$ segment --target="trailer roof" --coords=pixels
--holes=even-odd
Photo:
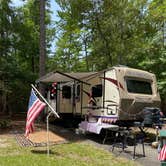
[[[59,71],[56,71],[49,73],[42,77],[37,80],[37,82],[47,83],[60,82],[67,82],[75,80],[81,82],[85,83],[82,80],[82,79],[87,78],[96,74],[98,73],[96,72],[85,72],[69,73],[64,73]]]
[[[89,84],[86,81],[93,78],[94,77],[112,69],[121,70],[123,70],[127,76],[131,76],[130,75],[134,76],[139,76],[144,77],[148,79],[148,78],[150,79],[153,75],[153,74],[146,71],[135,69],[124,66],[114,66],[114,67],[97,72],[76,72],[66,73],[58,71],[54,71],[49,73],[42,77],[37,80],[36,82],[47,83],[60,82],[64,82],[77,81],[87,84]],[[82,80],[86,80],[85,82]]]

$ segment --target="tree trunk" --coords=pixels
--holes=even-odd
[[[45,22],[45,0],[40,0],[39,3],[40,1],[39,7],[40,5],[40,39],[39,54],[40,54],[39,57],[39,77],[43,77],[41,76],[45,75],[45,71],[46,57],[46,37]],[[42,95],[45,96],[45,90],[44,85],[40,83],[39,86],[39,90]],[[44,111],[42,111],[42,113],[40,115],[39,120],[44,120]]]
[[[84,41],[84,48],[86,61],[86,68],[88,72],[89,70],[89,66],[88,57],[87,44],[87,38],[85,37],[83,41]]]
[[[40,52],[39,61],[39,77],[43,77],[41,76],[45,75],[45,65],[46,61],[45,63],[46,59],[46,37],[45,22],[45,0],[40,0],[40,41],[39,54]],[[43,95],[44,93],[44,88],[40,83],[39,88],[40,91]]]
[[[6,113],[7,101],[6,103],[7,95],[7,94],[4,81],[1,82],[2,90],[2,114],[5,114]]]

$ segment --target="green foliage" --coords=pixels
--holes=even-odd
[[[0,129],[6,129],[10,127],[11,127],[11,121],[9,120],[0,120]]]
[[[136,57],[137,50],[141,50],[147,44],[145,39],[144,41],[146,27],[149,23],[146,23],[146,12],[144,12],[144,9],[148,3],[148,1],[129,1],[125,0],[115,1],[85,1],[81,0],[77,1],[69,0],[71,1],[57,1],[61,8],[61,11],[58,12],[60,19],[59,24],[59,29],[61,30],[59,34],[59,39],[57,43],[57,51],[55,56],[61,55],[59,56],[61,57],[69,55],[64,51],[66,47],[69,54],[74,55],[78,57],[78,55],[70,51],[74,48],[78,48],[78,44],[80,44],[80,49],[76,51],[83,55],[87,66],[85,68],[92,70],[100,70],[116,64],[123,64],[127,65],[131,57]],[[74,45],[69,45],[59,44],[63,41],[65,44],[68,39]],[[69,60],[66,58],[66,63],[70,64]],[[70,36],[76,35],[78,34],[75,38]],[[80,43],[75,45],[73,43]]]
[[[1,84],[0,93],[0,108],[3,113],[18,112],[25,111],[27,110],[27,106],[30,90],[30,84],[35,82],[37,78],[39,69],[39,1],[34,0],[30,0],[26,2],[23,6],[18,8],[11,6],[11,0],[1,0],[0,3],[0,80]],[[46,19],[46,25],[49,25],[51,23],[50,16],[50,12],[51,11],[47,10]],[[49,43],[52,39],[50,35],[51,28],[48,28],[47,42]]]

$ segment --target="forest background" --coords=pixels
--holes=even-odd
[[[97,71],[108,68],[115,65],[124,65],[149,71],[155,73],[158,81],[158,86],[162,101],[161,108],[166,114],[166,0],[55,0],[58,7],[56,22],[51,16],[50,0],[46,0],[46,14],[45,18],[46,34],[46,72],[57,70],[70,72],[85,71]],[[40,23],[39,6],[40,0],[26,0],[22,6],[18,7],[14,6],[11,0],[0,0],[0,114],[10,114],[27,111],[27,105],[30,92],[30,84],[35,82],[39,75],[39,27]],[[52,53],[52,44],[56,48]]]

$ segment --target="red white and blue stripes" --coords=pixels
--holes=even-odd
[[[158,160],[163,161],[165,161],[166,159],[166,143],[162,148],[159,154],[158,159]]]
[[[27,115],[26,126],[25,136],[28,137],[29,133],[33,132],[33,125],[35,120],[42,110],[45,108],[46,104],[38,99],[38,98],[35,93],[33,89],[31,90],[31,94],[29,102]]]

